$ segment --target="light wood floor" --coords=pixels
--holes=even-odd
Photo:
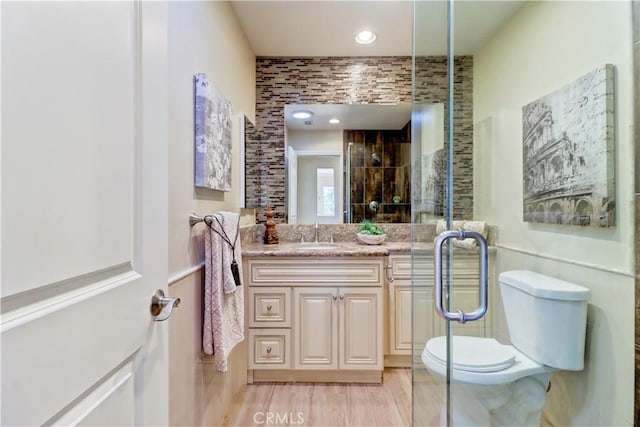
[[[241,391],[228,411],[223,422],[223,426],[289,426],[293,425],[339,427],[337,426],[364,427],[411,426],[412,414],[411,369],[387,368],[384,372],[383,385],[357,384],[338,384],[310,383],[256,384],[248,385]],[[420,412],[416,414],[416,425],[436,425],[438,419],[442,394],[438,384],[434,383],[426,373],[423,377],[419,372],[416,378],[416,400],[420,405]]]

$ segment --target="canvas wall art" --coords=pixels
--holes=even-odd
[[[231,133],[232,129],[231,104],[222,94],[208,79],[205,73],[194,74],[195,146],[195,186],[208,188],[216,190],[231,191]]]
[[[523,221],[598,227],[615,226],[614,131],[614,65],[604,65],[551,93],[523,107]]]

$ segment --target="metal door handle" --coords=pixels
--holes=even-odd
[[[178,298],[166,297],[162,289],[158,289],[152,296],[150,311],[154,321],[162,321],[167,319],[171,314],[174,307],[179,307],[181,300]]]
[[[451,230],[443,232],[437,237],[434,248],[435,298],[435,307],[440,316],[450,321],[457,321],[461,323],[478,320],[482,318],[486,313],[488,308],[487,293],[488,295],[488,256],[487,243],[484,237],[479,233],[465,230],[461,228],[457,230]],[[470,313],[466,313],[460,309],[456,313],[452,313],[446,310],[443,305],[443,283],[442,260],[442,248],[445,241],[452,238],[456,238],[460,240],[467,238],[471,238],[477,240],[480,250],[480,276],[479,307],[474,311]]]

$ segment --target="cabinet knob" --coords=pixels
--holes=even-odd
[[[344,300],[344,296],[342,293],[340,296],[340,300]]]
[[[337,295],[334,295],[332,296],[334,301],[337,300]]]
[[[272,305],[267,305],[267,310],[270,311],[272,310]]]
[[[268,354],[270,354],[272,350],[272,349],[269,345],[266,350]]]
[[[390,283],[394,282],[393,273],[393,266],[391,265],[387,265],[384,267],[386,271],[386,276],[389,283]]]

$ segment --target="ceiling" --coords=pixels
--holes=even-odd
[[[313,1],[246,1],[234,0],[232,5],[243,29],[256,56],[412,56],[413,1],[401,0],[371,1],[335,1],[331,0]],[[526,2],[522,1],[506,1],[462,0],[454,3],[455,54],[472,54],[486,43],[513,15]],[[418,24],[416,30],[416,53],[420,55],[444,55],[447,51],[447,1],[433,1],[417,0],[414,5]],[[375,43],[368,45],[358,45],[354,40],[355,33],[366,28],[378,34]]]
[[[351,1],[317,0],[278,1],[266,0],[256,1],[232,0],[232,6],[256,56],[412,56],[414,2],[405,0]],[[297,106],[286,106],[285,122],[288,129],[322,130],[333,129],[401,129],[410,118],[410,106],[378,106],[304,105],[305,109],[310,110],[315,114],[310,124],[291,118],[290,112]],[[517,11],[526,2],[522,1],[459,0],[454,3],[455,54],[472,55],[488,41]],[[447,1],[437,0],[415,0],[416,30],[416,54],[421,55],[447,55]],[[378,34],[375,43],[368,45],[359,45],[354,40],[355,33],[367,28]],[[327,120],[332,117],[339,117],[342,122],[338,125],[330,125]]]
[[[377,104],[305,104],[303,105],[285,105],[285,125],[288,130],[333,130],[356,129],[360,130],[371,129],[383,130],[388,129],[402,129],[411,118],[412,104],[383,105]],[[312,112],[313,118],[306,120],[292,118],[292,112],[300,109]],[[342,121],[338,124],[330,124],[328,119],[338,118]]]

